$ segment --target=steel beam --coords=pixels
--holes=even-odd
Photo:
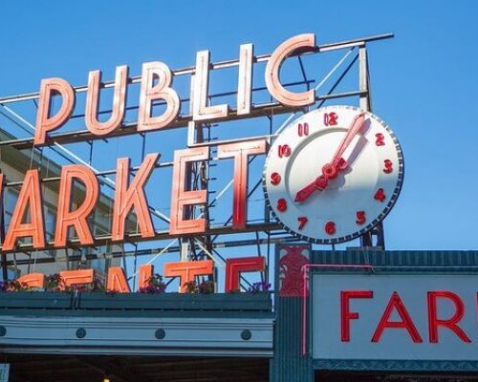
[[[98,136],[91,133],[87,130],[80,130],[71,132],[54,134],[48,136],[43,145],[34,145],[34,137],[0,141],[0,147],[6,146],[13,147],[17,149],[31,149],[35,147],[49,146],[57,144],[63,145],[85,141],[103,140],[104,136]],[[251,108],[251,113],[247,115],[238,115],[235,109],[232,108],[227,118],[214,120],[219,122],[248,119],[294,112],[298,108],[279,104],[281,103],[271,102],[257,105]],[[113,138],[138,134],[136,123],[124,124],[120,129],[115,130],[108,135],[108,138]],[[332,99],[353,97],[362,95],[363,91],[349,91],[345,92],[325,95],[316,97],[316,101],[322,101]],[[188,115],[177,118],[177,120],[166,127],[162,128],[161,131],[187,127],[189,122],[192,121],[192,115]]]
[[[168,246],[161,248],[138,250],[136,254],[134,251],[128,251],[122,252],[120,251],[107,254],[87,254],[84,258],[88,261],[97,260],[107,258],[116,258],[138,256],[157,256],[158,254],[173,253],[180,253],[180,246]],[[267,245],[288,242],[297,242],[296,238],[292,236],[280,236],[280,237],[231,241],[216,242],[212,243],[213,250],[217,249],[226,248],[240,247],[260,245]],[[18,259],[15,261],[8,261],[7,266],[34,264],[32,263],[43,264],[56,262],[79,261],[82,259],[82,255],[72,255],[67,258],[65,257],[46,258],[28,259]]]
[[[371,42],[392,38],[394,37],[393,33],[385,33],[361,38],[320,45],[310,52],[301,54],[310,54],[324,52],[358,46]],[[39,92],[31,92],[33,93],[28,93],[4,97],[0,98],[0,104],[4,104],[28,100],[38,99],[39,95]],[[231,67],[239,65],[239,60],[237,59],[211,63],[211,69],[213,70]],[[184,68],[173,70],[175,76],[195,73],[195,66],[190,66]],[[268,61],[271,55],[267,54],[253,57],[253,62],[263,62]],[[141,80],[141,76],[135,76],[128,79],[128,83],[139,83]],[[76,92],[86,92],[88,87],[84,85],[74,87]],[[102,84],[102,87],[106,88],[113,87],[116,81],[107,81]]]
[[[194,238],[206,235],[219,235],[223,234],[227,235],[240,234],[261,231],[270,231],[282,229],[280,225],[276,223],[271,223],[267,224],[252,224],[243,229],[239,230],[233,229],[233,226],[222,226],[209,228],[204,232],[193,234],[189,234],[187,235]],[[155,236],[146,238],[141,237],[140,233],[129,234],[125,234],[124,241],[128,241],[132,243],[137,242],[174,239],[179,236],[171,236],[167,230],[160,231],[156,231]],[[87,247],[81,244],[77,239],[67,241],[67,247],[58,248],[53,246],[53,242],[49,242],[45,248],[41,250],[52,250],[78,246]],[[96,237],[92,246],[102,246],[111,243],[112,239],[111,235],[101,235]],[[3,253],[28,252],[38,250],[33,248],[31,244],[19,244],[16,249],[2,252]]]

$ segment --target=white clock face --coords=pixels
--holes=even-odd
[[[358,237],[372,228],[384,218],[393,206],[400,192],[404,175],[404,162],[398,141],[388,126],[373,114],[351,106],[332,106],[319,109],[308,113],[289,125],[279,136],[271,147],[266,162],[263,182],[267,201],[273,213],[287,230],[302,239],[321,244],[330,244],[348,241]]]

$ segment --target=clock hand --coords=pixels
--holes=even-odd
[[[322,174],[329,179],[333,179],[337,176],[338,172],[343,170],[347,167],[347,163],[342,157],[343,154],[355,137],[362,127],[364,123],[365,119],[365,114],[366,113],[362,112],[355,117],[350,126],[346,135],[336,151],[333,157],[332,161],[325,165],[322,169]]]
[[[339,171],[344,171],[347,167],[347,162],[341,157],[354,138],[360,130],[365,120],[365,113],[363,112],[354,118],[345,137],[336,151],[331,162],[326,164],[322,169],[322,175],[318,177],[315,181],[306,186],[297,192],[295,199],[296,202],[302,202],[308,199],[309,196],[316,190],[323,191],[327,186],[329,179],[334,179],[337,175]]]
[[[328,181],[328,179],[322,175],[315,180],[297,192],[295,199],[296,202],[303,202],[308,199],[308,198],[311,194],[317,190],[322,191],[326,188]]]

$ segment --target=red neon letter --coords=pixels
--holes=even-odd
[[[125,273],[122,267],[110,267],[108,270],[107,288],[107,292],[130,293],[130,288],[127,282]]]
[[[445,327],[451,330],[460,338],[462,342],[469,343],[472,341],[458,325],[464,314],[464,304],[460,297],[455,293],[447,291],[434,291],[427,294],[428,304],[429,337],[430,343],[438,343],[438,327],[441,326]],[[444,298],[449,300],[455,305],[455,312],[451,318],[447,319],[438,319],[437,304],[437,298]]]
[[[197,52],[195,75],[194,76],[193,95],[191,98],[193,102],[192,108],[193,110],[193,121],[198,121],[209,120],[226,117],[228,114],[229,109],[227,104],[211,106],[207,106],[208,102],[209,67],[210,61],[210,52],[206,50]]]
[[[252,79],[252,68],[254,56],[253,49],[253,44],[245,44],[240,46],[239,70],[238,81],[237,106],[237,115],[245,115],[250,113],[252,96],[251,97]]]
[[[39,145],[45,143],[46,137],[46,133],[59,128],[67,121],[73,111],[75,102],[75,92],[68,82],[60,78],[43,79],[41,82],[35,134],[34,145]],[[54,92],[60,95],[62,100],[62,104],[60,109],[55,116],[49,117],[49,114],[51,106],[51,99]]]
[[[170,87],[172,79],[172,75],[170,70],[167,65],[161,62],[151,62],[143,64],[143,68],[141,84],[140,101],[138,116],[138,131],[147,131],[159,129],[167,125],[177,117],[180,107],[180,100],[176,91]],[[152,100],[163,99],[166,103],[166,111],[160,116],[152,117]],[[153,86],[153,82],[156,77],[159,81],[157,85]]]
[[[109,120],[105,122],[99,122],[97,118],[100,96],[101,71],[98,70],[89,72],[88,87],[86,101],[85,122],[87,127],[90,132],[96,135],[104,135],[108,134],[120,126],[124,116],[128,77],[128,66],[124,65],[116,68],[115,86],[114,90],[113,103],[111,115]]]
[[[315,101],[315,91],[312,89],[305,92],[299,93],[292,92],[287,90],[281,85],[279,77],[280,68],[284,60],[294,52],[298,50],[302,50],[315,47],[315,34],[302,34],[289,39],[281,44],[272,54],[268,62],[265,72],[265,77],[266,85],[271,95],[282,104],[290,106],[304,106],[313,104]]]
[[[236,291],[240,289],[239,281],[240,273],[243,272],[264,271],[265,267],[265,258],[257,256],[255,257],[250,257],[230,259],[226,260],[225,290],[226,293]]]
[[[154,266],[151,264],[145,264],[140,266],[138,276],[138,290],[139,290],[148,286],[149,284],[149,279],[153,276],[154,270]]]
[[[421,337],[398,293],[394,292],[391,297],[383,315],[372,338],[372,342],[379,342],[384,329],[389,328],[393,328],[406,329],[412,339],[414,343],[419,343],[423,342]],[[388,321],[395,308],[400,317],[402,321]]]
[[[207,190],[186,191],[190,186],[191,177],[190,170],[190,166],[189,162],[205,160],[209,159],[209,149],[205,147],[182,150],[176,150],[174,156],[173,176],[171,202],[170,229],[170,234],[174,235],[191,233],[204,232],[206,228],[206,220],[202,218],[200,219],[187,219],[190,206],[197,204],[203,204],[207,203]]]
[[[94,269],[86,269],[84,270],[80,270],[64,271],[60,272],[60,277],[62,281],[61,286],[60,284],[60,289],[64,290],[67,287],[74,285],[83,284],[91,284],[94,280]]]
[[[341,342],[350,342],[350,320],[359,318],[359,313],[355,312],[350,312],[350,298],[373,298],[373,291],[341,291]]]
[[[187,289],[185,284],[188,282],[193,281],[196,276],[203,275],[211,275],[213,272],[213,261],[209,260],[202,261],[196,261],[180,262],[166,263],[164,267],[164,275],[167,277],[180,277],[180,292],[182,293],[186,292]]]
[[[40,186],[39,173],[37,169],[27,170],[24,180],[13,214],[11,218],[10,225],[3,246],[2,250],[11,250],[15,247],[17,239],[21,237],[32,237],[32,241],[34,249],[39,249],[45,246],[43,211],[40,190]],[[27,207],[29,207],[30,217],[30,222],[26,223],[21,222],[26,213]]]
[[[45,277],[43,274],[39,273],[30,273],[32,274],[28,274],[24,275],[17,279],[17,281],[21,284],[31,288],[42,288],[44,287],[44,283]]]
[[[123,240],[125,228],[125,221],[129,213],[134,206],[142,238],[143,237],[153,237],[155,234],[144,189],[144,186],[151,174],[160,154],[150,154],[146,156],[133,181],[128,189],[129,168],[130,158],[122,158],[118,159],[117,165],[116,186],[112,230],[112,241],[118,241]]]
[[[233,229],[242,229],[246,227],[247,215],[247,197],[248,163],[248,156],[251,155],[263,154],[266,150],[266,140],[260,140],[258,141],[254,141],[237,143],[222,145],[218,146],[218,158],[223,158],[234,157],[234,188],[233,211]]]
[[[79,165],[69,165],[62,168],[59,193],[58,210],[56,222],[55,237],[55,246],[60,247],[66,245],[68,229],[71,226],[76,230],[80,243],[88,246],[94,242],[86,219],[94,207],[98,198],[99,192],[98,182],[94,173],[86,167]],[[75,210],[70,211],[73,184],[75,180],[80,180],[83,184],[85,188],[85,197],[83,203],[78,206]]]

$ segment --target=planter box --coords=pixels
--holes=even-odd
[[[80,308],[85,309],[125,309],[129,310],[133,309],[150,310],[239,310],[270,310],[270,302],[271,298],[269,293],[259,294],[193,294],[167,293],[161,294],[142,294],[138,293],[118,294],[91,293],[80,295]]]
[[[168,293],[160,294],[120,293],[115,294],[105,293],[62,293],[40,292],[9,292],[0,294],[0,315],[13,314],[45,314],[111,316],[115,315],[169,317],[177,316],[206,317],[216,316],[221,317],[270,317],[272,313],[272,303],[270,293],[263,293],[253,294],[247,293],[225,294],[190,294]]]
[[[0,314],[5,314],[3,311],[13,309],[52,309],[56,310],[61,309],[71,309],[73,295],[68,293],[26,292],[2,292],[0,295]]]

